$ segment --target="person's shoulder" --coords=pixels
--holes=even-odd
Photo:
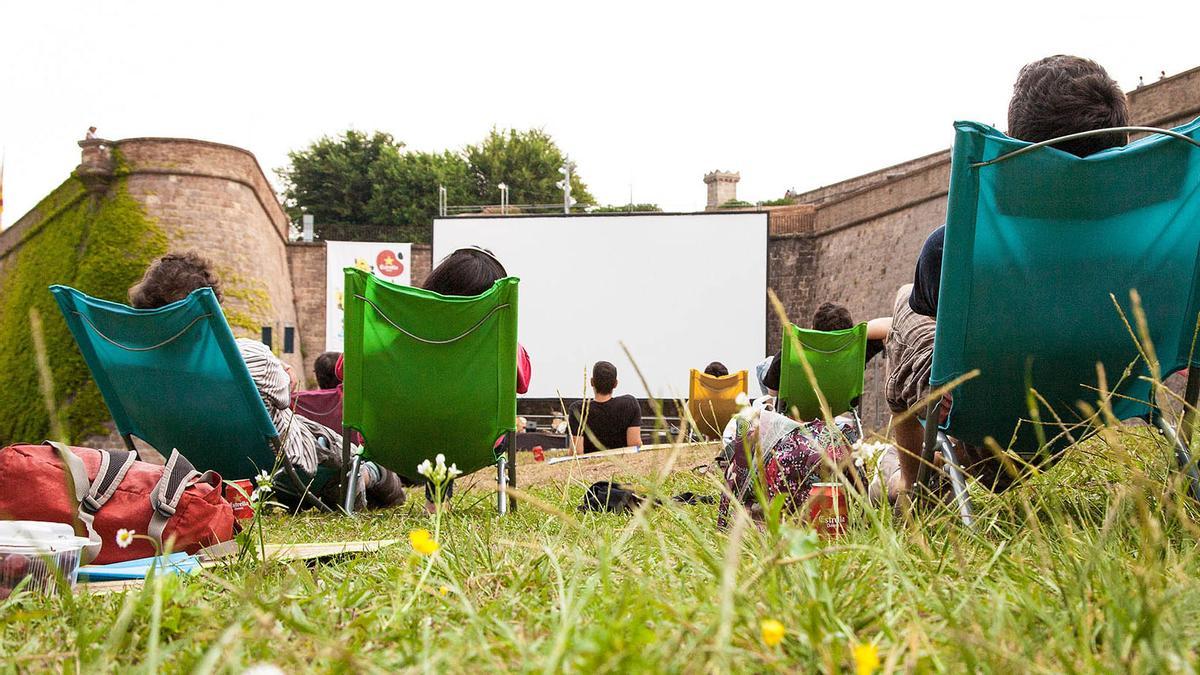
[[[626,404],[631,404],[637,405],[639,400],[631,394],[624,394],[616,397]]]
[[[944,247],[946,224],[940,225],[929,234],[923,246],[922,253],[929,252],[931,253],[935,251],[940,252]]]
[[[269,348],[261,341],[249,338],[236,338],[235,341],[240,351],[244,354],[268,354],[273,355]]]
[[[577,400],[569,404],[568,409],[568,413],[576,413],[582,409],[582,401]]]

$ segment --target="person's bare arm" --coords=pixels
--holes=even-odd
[[[635,426],[633,427],[628,427],[626,434],[626,447],[636,447],[641,446],[641,430],[640,426]]]
[[[867,340],[885,340],[890,332],[892,324],[892,317],[882,317],[870,320],[867,324]]]
[[[584,445],[582,433],[577,434],[572,437],[572,451],[574,455],[582,455],[584,452]]]

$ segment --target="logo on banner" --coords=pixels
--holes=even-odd
[[[388,249],[383,249],[378,255],[376,261],[376,270],[381,274],[387,277],[395,277],[400,275],[405,270],[404,265],[397,254]]]

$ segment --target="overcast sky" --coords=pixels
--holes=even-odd
[[[1095,58],[1128,90],[1144,75],[1147,82],[1200,65],[1196,2],[1068,6],[1054,2],[958,2],[950,8],[916,2],[858,3],[656,2],[350,2],[23,2],[0,0],[0,145],[6,156],[3,223],[8,226],[66,177],[80,159],[76,142],[93,123],[105,138],[152,136],[191,137],[233,144],[254,151],[271,180],[289,151],[347,128],[387,131],[417,150],[456,148],[481,138],[491,126],[546,129],[569,154],[600,203],[640,201],[655,202],[672,211],[704,207],[703,173],[715,169],[741,171],[739,197],[750,201],[776,198],[788,189],[807,190],[949,146],[955,118],[1003,125],[1007,99],[1018,67],[1045,54],[1074,53]]]

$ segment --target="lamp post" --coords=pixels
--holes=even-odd
[[[500,191],[500,206],[502,215],[506,215],[507,213],[509,202],[509,188],[503,181],[497,185]]]
[[[563,204],[564,214],[569,214],[571,203],[572,205],[570,180],[574,164],[568,159],[559,170],[565,177],[557,185],[563,189]]]

